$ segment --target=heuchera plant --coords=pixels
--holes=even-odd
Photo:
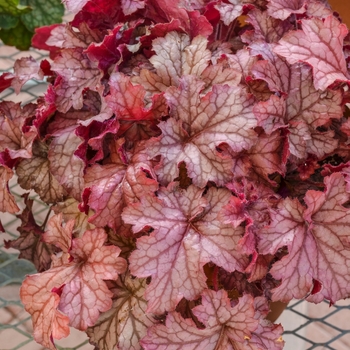
[[[331,304],[350,295],[350,161],[349,78],[348,65],[350,48],[347,28],[325,2],[314,0],[65,0],[66,8],[75,15],[71,23],[39,28],[32,42],[35,47],[49,50],[52,61],[37,62],[29,56],[16,62],[13,73],[5,73],[0,78],[1,90],[12,86],[18,93],[26,80],[48,78],[48,91],[35,103],[24,106],[8,101],[0,103],[0,168],[1,176],[0,211],[14,213],[20,211],[7,185],[15,171],[22,188],[36,192],[51,209],[44,225],[37,224],[32,212],[33,201],[25,194],[19,238],[5,244],[20,250],[20,257],[32,260],[39,272],[24,279],[20,295],[25,308],[32,316],[35,340],[49,349],[55,349],[54,340],[68,336],[70,326],[85,331],[97,349],[197,349],[274,350],[283,348],[282,326],[273,324],[266,318],[271,300],[287,302],[295,298],[317,303],[326,298]]]

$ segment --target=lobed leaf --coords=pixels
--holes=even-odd
[[[152,326],[154,323],[152,316],[146,313],[147,303],[144,297],[144,293],[146,286],[146,280],[133,278],[129,275],[123,275],[115,282],[109,282],[109,288],[113,293],[113,304],[110,310],[102,314],[94,326],[87,329],[87,333],[90,338],[90,342],[97,345],[99,349],[112,349],[116,347],[121,350],[141,350],[140,339],[146,335],[148,327]]]
[[[273,290],[273,300],[290,301],[293,297],[300,298],[307,297],[311,292],[310,299],[319,302],[325,298],[333,302],[346,296],[350,288],[350,281],[346,272],[350,257],[349,245],[347,235],[350,224],[350,211],[341,205],[350,198],[345,191],[345,181],[340,173],[335,173],[325,178],[326,190],[322,192],[311,190],[306,193],[305,197],[306,209],[302,206],[298,200],[285,199],[279,206],[279,210],[273,212],[272,222],[262,233],[259,248],[260,253],[275,253],[277,249],[287,245],[289,254],[273,265],[271,272],[274,278],[282,280],[281,284]],[[312,291],[315,282],[320,284],[320,290]]]
[[[62,132],[58,132],[50,144],[48,153],[49,167],[50,171],[67,193],[76,199],[80,200],[81,193],[84,187],[83,173],[85,165],[82,159],[75,155],[78,147],[82,141],[75,133],[75,127],[65,128]]]
[[[200,91],[203,84],[190,75],[182,78],[180,88],[170,87],[165,95],[169,105],[171,118],[165,123],[158,124],[163,133],[159,138],[150,140],[147,146],[147,152],[151,158],[161,154],[162,160],[156,170],[162,184],[167,184],[178,176],[178,164],[184,161],[189,175],[192,179],[193,183],[200,187],[204,187],[209,180],[221,185],[228,181],[231,176],[232,160],[218,153],[217,148],[221,143],[226,143],[236,152],[249,148],[255,140],[255,134],[252,128],[257,124],[252,111],[254,99],[239,87],[216,85],[204,96],[200,97]]]
[[[284,57],[291,65],[300,61],[308,63],[312,68],[315,88],[324,90],[337,80],[344,81],[348,81],[348,76],[345,59],[342,50],[344,37],[347,35],[348,31],[345,25],[340,23],[335,17],[329,16],[323,21],[317,18],[307,19],[301,20],[303,29],[287,33],[279,42],[278,46],[274,48],[274,52]]]
[[[33,214],[33,200],[28,198],[28,194],[24,196],[24,201],[25,207],[21,214],[17,216],[21,223],[21,224],[17,229],[20,234],[17,239],[5,242],[5,247],[17,249],[20,251],[19,258],[27,259],[33,263],[38,272],[46,271],[50,267],[51,261],[51,256],[54,252],[54,247],[50,244],[46,244],[42,239],[44,232],[43,227],[39,226],[36,221]]]
[[[33,157],[28,159],[24,159],[19,162],[16,168],[16,173],[18,177],[18,184],[23,188],[29,190],[33,189],[46,204],[55,203],[62,200],[66,193],[64,189],[52,174],[50,171],[50,163],[48,159],[48,147],[43,143],[35,142],[33,146]]]
[[[55,84],[54,88],[56,95],[56,106],[59,111],[65,113],[73,106],[73,108],[78,110],[83,107],[83,98],[82,93],[85,88],[90,88],[95,91],[95,86],[99,84],[102,74],[95,63],[89,60],[80,48],[72,49],[68,48],[61,51],[61,56],[56,58],[52,65],[52,70],[58,74],[63,79],[58,79]]]
[[[124,221],[133,225],[133,232],[137,232],[150,225],[154,230],[150,235],[142,237],[137,240],[137,250],[132,253],[129,260],[131,273],[139,277],[153,276],[151,283],[147,288],[145,296],[149,302],[147,311],[161,313],[167,310],[173,310],[182,297],[191,300],[196,299],[206,286],[203,266],[210,261],[230,271],[237,270],[243,271],[247,263],[247,258],[236,250],[238,241],[243,233],[243,228],[239,227],[235,229],[229,224],[222,223],[219,219],[219,214],[223,206],[228,203],[230,196],[229,190],[211,188],[206,195],[202,196],[203,190],[191,185],[185,192],[169,184],[169,188],[158,191],[158,197],[146,196],[138,203],[132,204],[125,209],[122,216]]]
[[[307,9],[308,1],[304,0],[269,0],[269,4],[268,6],[267,13],[268,15],[279,19],[284,20],[290,16],[292,14],[301,14],[305,13],[306,9]]]
[[[120,249],[114,246],[104,246],[107,236],[102,228],[84,232],[80,238],[73,239],[70,252],[72,260],[66,252],[60,256],[56,256],[50,269],[40,274],[27,276],[21,287],[20,295],[26,310],[32,315],[34,331],[34,337],[36,341],[52,350],[56,349],[52,340],[66,337],[69,333],[68,324],[82,330],[86,330],[90,326],[94,325],[98,318],[100,312],[104,312],[110,309],[112,305],[112,295],[103,279],[117,279],[119,274],[123,273],[126,268],[126,261],[122,258],[118,257]]]
[[[159,349],[160,350],[171,349],[175,350],[180,349],[190,350],[199,349],[217,350],[236,349],[242,350],[247,349],[255,350],[267,348],[265,345],[273,345],[268,350],[275,350],[280,349],[283,342],[279,340],[281,329],[274,334],[264,335],[264,328],[259,328],[259,322],[255,317],[255,312],[261,314],[254,309],[254,298],[248,295],[244,295],[235,306],[231,306],[230,301],[227,296],[227,292],[223,290],[215,292],[211,290],[205,290],[202,294],[202,305],[196,306],[193,311],[197,318],[207,327],[199,330],[191,319],[184,319],[176,312],[168,313],[165,325],[158,325],[151,327],[147,335],[141,342],[143,347],[147,350]],[[261,347],[256,338],[261,335],[263,336],[274,338],[274,342],[266,343]],[[186,345],[182,340],[186,338]]]
[[[11,159],[22,158],[31,158],[32,154],[32,144],[37,135],[37,131],[35,127],[24,127],[28,119],[34,115],[35,105],[29,103],[21,109],[20,103],[16,103],[9,101],[4,101],[0,103],[0,152],[7,150]]]

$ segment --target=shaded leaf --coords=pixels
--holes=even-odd
[[[12,195],[9,189],[9,181],[12,177],[13,176],[13,172],[11,169],[4,165],[0,165],[0,189],[1,187],[0,194],[0,211],[2,212],[9,213],[13,214],[19,211],[20,209],[16,203],[15,197]]]
[[[21,214],[17,216],[21,223],[21,224],[17,229],[20,234],[16,240],[6,242],[6,247],[18,249],[20,251],[19,258],[27,259],[33,263],[38,272],[44,271],[48,269],[51,263],[51,256],[54,252],[54,248],[53,246],[42,241],[42,236],[44,232],[42,227],[39,226],[36,222],[32,212],[33,206],[33,200],[28,198],[28,195],[24,195],[25,208]]]
[[[77,232],[79,236],[84,233],[86,230],[90,230],[96,227],[93,224],[88,222],[88,218],[93,214],[91,210],[88,215],[83,212],[79,209],[79,202],[73,198],[68,198],[63,202],[58,203],[52,207],[53,211],[57,214],[62,213],[63,219],[66,223],[70,220],[74,220],[74,232]]]
[[[66,193],[64,189],[52,174],[50,171],[50,164],[48,158],[48,147],[42,143],[36,142],[33,146],[33,157],[28,159],[24,159],[20,161],[16,168],[16,173],[18,177],[18,182],[21,187],[28,190],[34,189],[45,203],[55,203],[62,200]]]
[[[111,309],[101,315],[94,326],[87,329],[87,333],[92,343],[97,345],[99,349],[112,349],[117,348],[121,350],[140,350],[141,346],[139,342],[146,334],[148,329],[155,321],[151,315],[146,313],[147,303],[144,299],[144,293],[146,286],[146,279],[134,279],[129,275],[123,275],[115,282],[108,282],[109,288],[113,294],[113,304]]]

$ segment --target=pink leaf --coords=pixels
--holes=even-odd
[[[26,277],[21,287],[20,294],[21,300],[27,312],[32,315],[33,328],[33,334],[35,341],[52,350],[57,350],[52,339],[59,339],[67,337],[70,333],[69,326],[69,318],[58,310],[58,306],[60,298],[56,292],[70,277],[74,270],[74,266],[67,267],[63,265],[59,267],[53,268],[41,274],[37,274]],[[33,295],[35,299],[33,301]]]
[[[35,106],[32,104],[28,104],[22,108],[19,103],[16,104],[9,101],[0,102],[0,152],[8,150],[9,154],[12,159],[19,158],[30,158],[32,155],[32,144],[37,135],[37,131],[35,127],[25,127],[26,121],[34,115]]]
[[[270,135],[260,135],[256,143],[249,151],[249,155],[252,166],[255,172],[264,177],[268,180],[268,175],[277,172],[283,175],[286,171],[287,155],[287,150],[285,137],[283,137],[279,131],[276,131]]]
[[[158,325],[151,327],[146,337],[142,339],[141,344],[147,350],[160,350],[171,349],[175,350],[186,349],[200,349],[217,350],[236,349],[241,350],[246,349],[257,350],[262,348],[257,339],[260,336],[265,336],[263,332],[267,330],[259,326],[259,321],[254,317],[260,315],[260,312],[255,309],[254,300],[250,295],[244,295],[235,306],[231,306],[229,298],[227,296],[227,292],[222,290],[215,292],[211,290],[205,290],[202,295],[202,305],[196,306],[192,311],[205,326],[205,329],[198,329],[191,319],[184,319],[176,312],[168,313],[165,325]],[[280,330],[272,336],[269,350],[276,350],[281,349]],[[187,344],[184,344],[183,339],[186,339]]]
[[[142,139],[146,139],[156,134],[154,130],[157,119],[166,114],[168,109],[164,99],[163,94],[158,94],[153,96],[150,102],[146,108],[147,101],[145,96],[146,92],[142,85],[133,86],[130,81],[129,77],[121,73],[114,73],[110,78],[110,86],[111,94],[105,98],[110,109],[116,114],[116,118],[120,121],[121,125],[118,135],[123,136],[136,142],[138,138]]]
[[[81,109],[83,105],[83,98],[82,93],[84,89],[89,88],[93,90],[100,81],[102,74],[95,64],[87,58],[80,48],[75,49],[65,49],[61,51],[61,56],[56,58],[52,66],[52,70],[56,72],[62,79],[56,81],[54,88],[56,93],[56,106],[59,111],[65,113],[73,106],[74,109]]]
[[[230,271],[245,269],[247,262],[246,257],[236,251],[237,243],[244,230],[240,227],[234,229],[231,225],[222,223],[218,216],[223,206],[228,203],[230,196],[229,190],[211,188],[206,195],[202,196],[203,190],[191,185],[187,191],[183,191],[170,184],[170,188],[158,191],[158,197],[147,196],[141,199],[141,203],[131,205],[125,209],[122,216],[124,221],[133,225],[134,232],[138,232],[148,225],[155,229],[149,237],[145,236],[138,239],[137,244],[138,249],[130,255],[130,272],[139,277],[152,276],[152,282],[147,288],[145,296],[149,300],[148,311],[161,313],[167,310],[173,310],[182,297],[192,300],[198,297],[199,293],[205,288],[205,276],[203,270],[204,264],[210,261]]]
[[[30,79],[43,80],[44,74],[40,67],[40,65],[34,58],[30,56],[31,57],[24,57],[15,61],[14,68],[14,78],[11,84],[17,94],[19,94],[22,86]]]
[[[105,246],[104,243],[107,237],[103,229],[94,229],[96,230],[86,231],[82,237],[74,239],[72,244],[71,254],[74,258],[75,265],[84,262],[71,278],[65,281],[65,285],[62,291],[59,309],[69,317],[71,326],[81,330],[85,330],[90,326],[94,325],[99,316],[99,312],[104,312],[110,309],[112,305],[112,294],[103,280],[112,280],[117,279],[118,275],[124,272],[126,268],[126,261],[122,258],[118,257],[120,249],[114,246]]]
[[[270,0],[269,3],[267,12],[269,16],[283,20],[287,18],[292,14],[301,14],[305,12],[306,10],[307,5],[307,1],[305,0]]]
[[[224,22],[224,24],[228,26],[229,25],[238,17],[243,14],[243,4],[236,0],[229,0],[229,4],[221,2],[214,7],[219,11],[220,15],[220,19]]]
[[[63,0],[63,2],[65,5],[68,11],[74,14],[78,13],[84,6],[89,0]]]
[[[153,72],[145,69],[141,70],[140,76],[132,80],[143,85],[147,91],[154,93],[164,91],[169,86],[178,86],[180,82],[181,77],[185,75],[194,75],[199,77],[208,65],[212,53],[207,48],[208,40],[201,36],[195,37],[191,42],[188,35],[174,32],[167,33],[165,37],[156,38],[152,43],[152,47],[156,54],[151,57],[150,60],[156,70],[157,75]]]
[[[331,15],[333,15],[333,12],[328,2],[325,2],[317,0],[309,0],[307,6],[306,14],[310,17],[314,17],[325,18]]]
[[[314,280],[318,281],[321,285],[320,291],[313,295],[313,300],[319,302],[324,298],[329,299],[332,303],[345,297],[350,292],[350,280],[346,272],[346,267],[350,259],[349,241],[347,237],[350,225],[350,211],[341,205],[349,200],[349,196],[345,191],[345,181],[340,173],[335,173],[325,179],[326,190],[324,193],[311,190],[306,193],[305,202],[309,208],[305,209],[297,200],[285,199],[279,206],[278,211],[274,211],[271,224],[262,232],[259,247],[260,253],[275,253],[277,249],[287,245],[289,254],[273,265],[271,272],[274,278],[282,280],[281,284],[273,290],[273,300],[289,301],[293,298],[304,298],[312,291]]]
[[[268,15],[266,11],[261,11],[255,7],[253,10],[249,11],[247,20],[254,28],[254,30],[250,31],[249,30],[242,34],[242,39],[246,42],[250,43],[259,41],[263,41],[269,43],[275,43],[279,41],[286,32],[292,29],[292,24],[288,21],[282,21],[278,19],[272,17]]]
[[[135,12],[139,9],[143,9],[145,6],[145,2],[142,0],[121,0],[121,4],[122,6],[123,12],[125,15],[129,15]]]
[[[89,168],[84,178],[85,180],[85,186],[91,188],[91,194],[89,198],[89,206],[96,213],[88,221],[99,227],[110,226],[113,230],[117,230],[122,224],[120,216],[125,204],[123,196],[123,180],[125,175],[126,167],[125,165],[110,164],[102,165],[95,164],[95,165]]]
[[[344,81],[348,81],[348,76],[345,59],[342,51],[344,37],[347,35],[348,31],[345,24],[340,24],[338,20],[333,16],[329,16],[323,21],[317,18],[301,20],[303,29],[288,33],[279,41],[279,45],[273,50],[278,54],[284,57],[291,64],[301,61],[305,62],[311,65],[313,69],[314,84],[316,89],[324,90],[337,80]]]
[[[311,68],[303,64],[296,64],[290,67],[290,81],[287,86],[288,97],[278,97],[273,95],[266,101],[259,102],[254,108],[254,112],[258,119],[258,124],[264,128],[268,134],[280,127],[288,126],[290,132],[289,137],[289,146],[291,154],[299,158],[306,158],[307,153],[315,154],[319,157],[323,157],[324,155],[333,151],[337,145],[337,140],[333,138],[333,131],[319,132],[316,127],[322,126],[330,122],[330,118],[339,119],[342,115],[342,99],[341,94],[337,91],[328,90],[324,92],[315,89],[312,79],[311,72]],[[270,72],[267,76],[265,70],[263,79],[269,81]]]
[[[258,120],[258,125],[264,128],[265,132],[268,134],[270,134],[279,128],[286,126],[285,122],[286,104],[284,97],[279,97],[275,95],[271,95],[271,97],[266,101],[261,101],[257,103],[254,107],[254,113]]]
[[[252,68],[252,72],[256,78],[261,79],[266,81],[271,91],[283,92],[288,93],[290,88],[291,76],[290,66],[288,64],[285,59],[281,58],[272,51],[276,45],[263,42],[258,42],[250,45],[252,55],[260,55],[265,59],[257,61]]]
[[[119,274],[123,273],[126,268],[126,261],[118,256],[120,251],[119,247],[103,245],[107,237],[103,229],[96,229],[91,231],[87,231],[79,238],[73,239],[71,253],[72,260],[66,253],[60,256],[56,256],[50,269],[40,274],[28,276],[23,283],[21,290],[21,299],[26,309],[32,316],[35,340],[44,346],[54,350],[53,339],[59,339],[69,334],[68,324],[82,330],[86,329],[97,321],[100,312],[106,312],[112,305],[112,295],[103,279],[117,279]]]
[[[52,29],[49,37],[46,41],[46,45],[63,48],[87,48],[91,43],[102,41],[103,37],[102,33],[98,30],[93,30],[85,23],[81,23],[79,26],[79,31],[73,30],[70,24],[65,24],[59,25]]]
[[[218,185],[227,182],[231,175],[232,162],[229,158],[219,154],[216,147],[225,142],[237,152],[250,147],[255,139],[255,134],[252,128],[257,124],[252,111],[252,105],[255,100],[239,87],[215,85],[204,97],[200,97],[200,93],[203,83],[191,76],[184,76],[179,88],[172,87],[168,89],[165,95],[171,110],[170,115],[179,121],[177,123],[171,118],[165,123],[160,123],[159,126],[163,133],[157,140],[150,140],[147,146],[147,153],[152,157],[162,155],[162,162],[156,170],[161,182],[165,184],[175,179],[178,174],[178,163],[185,161],[189,176],[197,186],[204,187],[209,180],[215,181]]]

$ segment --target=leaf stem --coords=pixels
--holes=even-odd
[[[46,226],[48,220],[52,210],[52,206],[50,206],[45,218],[45,219],[42,225],[41,224],[41,229],[44,230]]]

